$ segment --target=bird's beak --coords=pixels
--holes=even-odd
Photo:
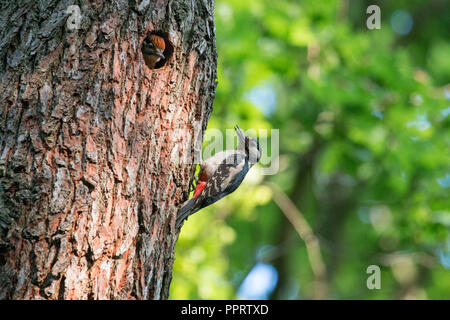
[[[163,53],[157,52],[156,55],[162,59],[165,59],[165,55],[164,57]]]
[[[245,141],[246,136],[245,135],[244,133],[236,123],[235,130],[238,136],[239,140],[244,141]]]

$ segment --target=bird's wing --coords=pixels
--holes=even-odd
[[[220,164],[228,157],[237,152],[234,150],[225,150],[216,153],[201,163],[200,168],[201,172],[204,172],[206,175],[206,177],[212,176],[217,169]]]
[[[210,175],[202,192],[198,197],[192,213],[212,204],[233,191],[240,185],[245,176],[248,171],[248,163],[245,157],[242,153],[236,152],[227,157],[217,168],[211,176]]]

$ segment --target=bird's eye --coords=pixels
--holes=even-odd
[[[170,61],[172,56],[174,52],[174,47],[169,39],[169,34],[157,30],[153,30],[145,37],[142,46],[142,51],[145,55],[154,56],[150,59],[156,60],[155,57],[158,57],[156,62],[150,66],[146,63],[151,69],[159,69],[165,66]]]

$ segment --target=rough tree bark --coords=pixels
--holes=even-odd
[[[167,299],[177,237],[174,227],[177,208],[186,198],[194,167],[191,161],[176,161],[179,155],[192,160],[195,134],[202,138],[212,107],[216,84],[216,54],[213,12],[213,0],[193,1],[181,0],[40,0],[0,1],[0,295],[1,299]],[[145,65],[141,51],[142,40],[150,32],[157,32],[166,39],[166,60],[160,68],[151,70]],[[81,15],[80,29],[71,31],[67,24],[67,7],[78,4]]]

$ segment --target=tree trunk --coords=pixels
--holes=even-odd
[[[160,0],[73,1],[69,0],[17,1],[0,3],[0,225],[0,299],[167,299],[177,236],[174,226],[178,207],[186,198],[193,171],[194,144],[196,135],[201,139],[211,112],[216,86],[216,57],[213,0],[194,1]],[[157,69],[150,69],[145,65],[141,50],[142,41],[148,33],[156,33],[166,39],[165,61],[160,62]],[[71,4],[79,4],[81,19],[77,30],[67,24],[68,18],[73,18],[73,11],[66,11]]]

